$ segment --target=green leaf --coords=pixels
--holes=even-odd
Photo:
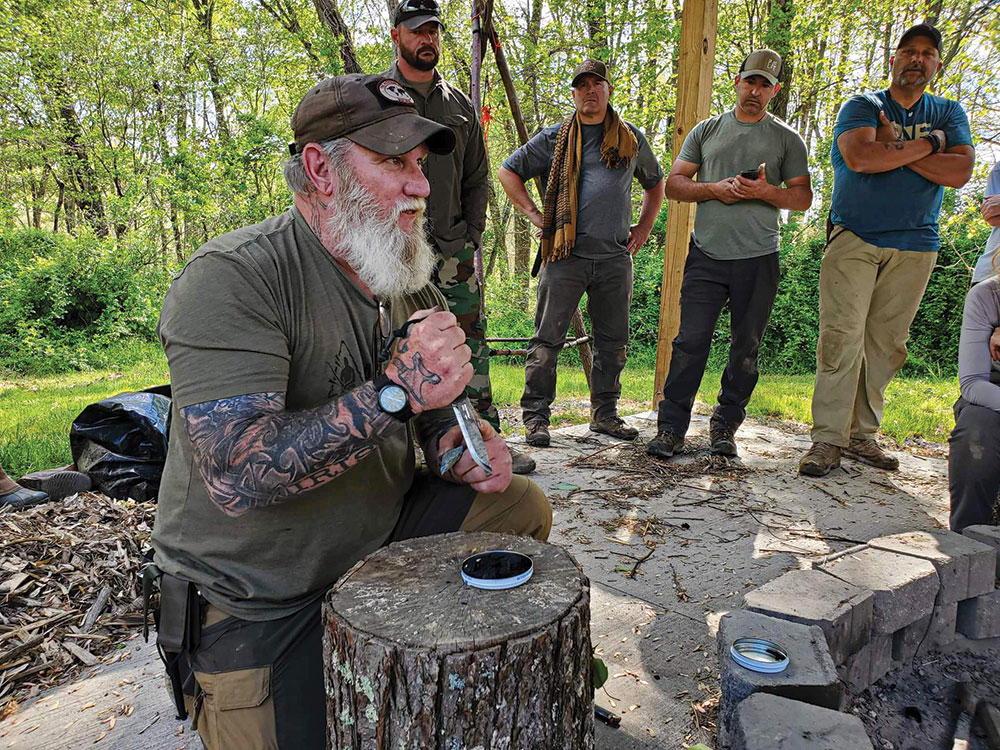
[[[608,668],[602,659],[596,656],[592,656],[592,679],[594,690],[601,688],[606,682],[609,676]]]
[[[559,482],[553,486],[554,489],[559,490],[574,490],[579,489],[579,486],[571,483],[565,482]]]
[[[712,750],[709,747],[700,743],[696,745],[688,746],[687,750]]]

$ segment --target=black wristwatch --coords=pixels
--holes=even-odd
[[[413,418],[414,414],[407,391],[401,386],[391,380],[383,373],[373,382],[377,393],[377,401],[379,409],[385,413],[404,423]]]
[[[940,151],[942,144],[940,138],[935,133],[931,132],[920,137],[927,140],[931,143],[932,147],[931,155],[938,153]]]

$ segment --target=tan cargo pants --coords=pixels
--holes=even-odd
[[[885,387],[906,361],[909,331],[937,258],[937,252],[919,252],[877,247],[866,242],[852,232],[841,227],[835,227],[824,251],[820,276],[820,330],[817,348],[817,367],[812,405],[812,441],[847,447],[851,438],[874,439],[881,424]]]

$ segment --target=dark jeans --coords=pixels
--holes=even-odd
[[[950,526],[953,531],[960,531],[967,526],[992,523],[994,506],[997,502],[1000,489],[1000,413],[991,409],[969,403],[960,397],[954,406],[956,424],[949,439],[949,484],[951,500]]]
[[[526,362],[525,387],[521,401],[524,423],[540,420],[548,423],[551,404],[555,397],[557,356],[563,347],[572,317],[585,291],[588,296],[588,311],[591,319],[594,360],[590,384],[592,417],[597,421],[615,416],[621,389],[620,374],[626,363],[633,270],[631,257],[627,255],[601,260],[591,260],[571,255],[567,258],[547,264],[539,275],[535,321],[536,331],[529,345]]]
[[[731,321],[731,338],[728,364],[722,376],[718,402],[711,420],[711,427],[736,430],[745,419],[745,410],[758,379],[758,352],[774,301],[779,279],[779,264],[777,252],[755,258],[732,260],[714,260],[702,252],[691,242],[681,289],[681,320],[678,335],[673,341],[670,368],[664,387],[664,397],[658,408],[658,429],[684,435],[689,427],[691,411],[709,356],[714,328],[725,302],[729,302]]]

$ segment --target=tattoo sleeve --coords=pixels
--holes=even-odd
[[[251,509],[275,505],[328,482],[373,452],[383,437],[400,423],[378,409],[374,384],[369,382],[313,410],[284,411],[285,397],[283,393],[257,393],[198,404],[181,409],[182,419],[193,448],[195,460],[211,498],[229,516],[239,516]]]

